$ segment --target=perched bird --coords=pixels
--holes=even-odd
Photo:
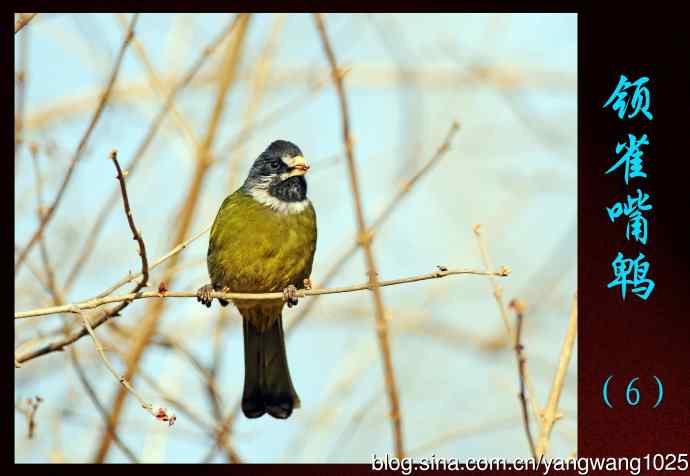
[[[286,419],[301,403],[293,387],[287,361],[281,312],[285,302],[290,307],[297,304],[296,292],[298,287],[308,286],[317,240],[316,214],[307,194],[305,175],[310,168],[300,149],[290,141],[278,140],[272,143],[254,162],[243,185],[223,201],[211,229],[207,258],[207,262],[211,283],[199,289],[197,299],[209,308],[212,301],[211,292],[216,291],[247,293],[283,292],[283,300],[233,300],[243,319],[245,370],[242,410],[247,418],[257,418],[266,413],[276,418]],[[219,300],[224,307],[228,301]]]

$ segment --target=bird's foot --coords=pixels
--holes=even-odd
[[[212,284],[207,284],[197,289],[197,301],[210,308],[213,300],[213,298],[211,295],[214,291]]]
[[[283,290],[283,302],[287,302],[288,308],[290,308],[297,305],[298,303],[297,288],[291,284]]]
[[[309,290],[312,289],[312,283],[310,279],[311,278],[304,278],[303,282],[304,288],[305,290]]]
[[[228,305],[229,303],[229,301],[222,299],[218,298],[219,303],[224,307]],[[222,287],[221,291],[226,293],[230,292],[230,288],[226,287]]]

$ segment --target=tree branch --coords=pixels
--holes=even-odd
[[[488,272],[464,268],[450,269],[440,266],[438,270],[430,273],[384,281],[379,281],[374,284],[370,282],[344,287],[313,289],[301,289],[297,291],[297,298],[322,295],[354,292],[404,284],[440,278],[455,275],[473,275],[507,277],[509,273],[506,267],[494,272]],[[197,298],[197,291],[160,291],[140,292],[135,292],[124,295],[110,296],[77,303],[43,308],[15,313],[15,319],[19,319],[73,312],[92,309],[108,304],[119,302],[129,302],[141,299],[174,298]],[[270,300],[283,299],[283,292],[261,293],[240,293],[215,291],[208,294],[214,298],[228,300],[238,299],[247,300]]]
[[[539,438],[536,450],[536,457],[541,458],[548,450],[549,438],[554,424],[560,416],[558,410],[558,406],[570,360],[577,332],[577,292],[573,298],[572,306],[567,331],[562,346],[558,367],[555,374],[544,415],[544,422]]]
[[[15,35],[26,26],[29,22],[35,18],[38,13],[20,13],[18,18],[15,23]]]
[[[136,398],[144,410],[145,410],[157,419],[168,422],[170,426],[175,423],[176,415],[167,415],[162,408],[154,409],[153,405],[145,400],[133,387],[124,376],[119,375],[106,355],[102,346],[85,315],[81,311],[80,309],[75,307],[73,312],[77,313],[82,320],[95,345],[97,352],[109,371],[122,387]],[[115,430],[114,426],[109,426],[107,432],[112,437]]]
[[[138,253],[140,257],[142,266],[141,277],[138,287],[140,289],[148,285],[149,269],[145,246],[140,230],[135,225],[128,197],[125,181],[126,172],[123,172],[117,159],[117,151],[113,150],[110,155],[110,159],[112,160],[117,171],[117,179],[120,185],[121,195],[122,193],[124,211],[131,231],[133,235],[133,240],[137,241],[139,249]],[[138,292],[137,288],[134,292]]]
[[[70,360],[77,375],[89,398],[96,408],[99,414],[103,419],[106,426],[112,433],[113,440],[118,447],[127,457],[133,463],[139,463],[138,459],[134,453],[121,439],[111,426],[108,419],[109,416],[106,409],[98,397],[95,390],[89,381],[84,370],[81,365],[77,352],[76,347],[73,345],[70,349]]]
[[[524,311],[525,306],[520,300],[512,300],[509,305],[516,312],[517,321],[515,335],[514,347],[517,361],[520,386],[519,399],[520,399],[524,426],[529,446],[530,453],[534,459],[537,459],[533,437],[530,428],[529,414],[526,395],[525,394],[525,368],[526,360],[523,353],[524,347],[522,344],[521,339]]]
[[[354,157],[350,130],[347,100],[342,80],[338,73],[338,65],[327,34],[324,23],[319,13],[315,13],[314,18],[321,40],[324,51],[330,64],[340,104],[343,135],[343,139],[346,151],[350,181],[355,208],[358,231],[358,242],[360,242],[365,255],[369,281],[369,288],[372,292],[376,318],[376,330],[384,364],[384,371],[386,387],[390,404],[390,415],[393,427],[396,454],[399,459],[404,457],[404,448],[402,432],[402,420],[400,410],[398,391],[393,366],[390,348],[386,312],[379,286],[375,259],[371,245],[372,236],[366,225]]]
[[[515,331],[511,326],[503,299],[503,288],[490,276],[490,282],[499,312],[509,338],[511,342],[515,342],[517,337]],[[539,428],[542,429],[541,409],[536,399],[536,394],[526,364],[523,367],[523,376],[527,389],[527,394],[536,420]],[[483,263],[487,270],[492,269],[492,264],[481,229],[481,225],[477,224],[473,228],[478,244]]]
[[[35,416],[37,411],[43,400],[39,395],[34,398],[29,398],[25,400],[24,405],[17,403],[15,404],[15,408],[17,411],[25,416],[27,423],[27,438],[32,440],[34,435],[36,426]]]

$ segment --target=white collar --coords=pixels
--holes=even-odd
[[[255,200],[265,206],[269,207],[273,210],[284,215],[300,213],[304,211],[309,204],[309,200],[305,198],[304,200],[297,202],[289,202],[281,200],[271,195],[266,189],[255,187],[248,192],[253,198]]]

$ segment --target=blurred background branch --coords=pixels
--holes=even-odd
[[[19,13],[17,18],[15,22],[15,34],[16,34],[27,25],[30,21],[34,19],[38,13]]]

